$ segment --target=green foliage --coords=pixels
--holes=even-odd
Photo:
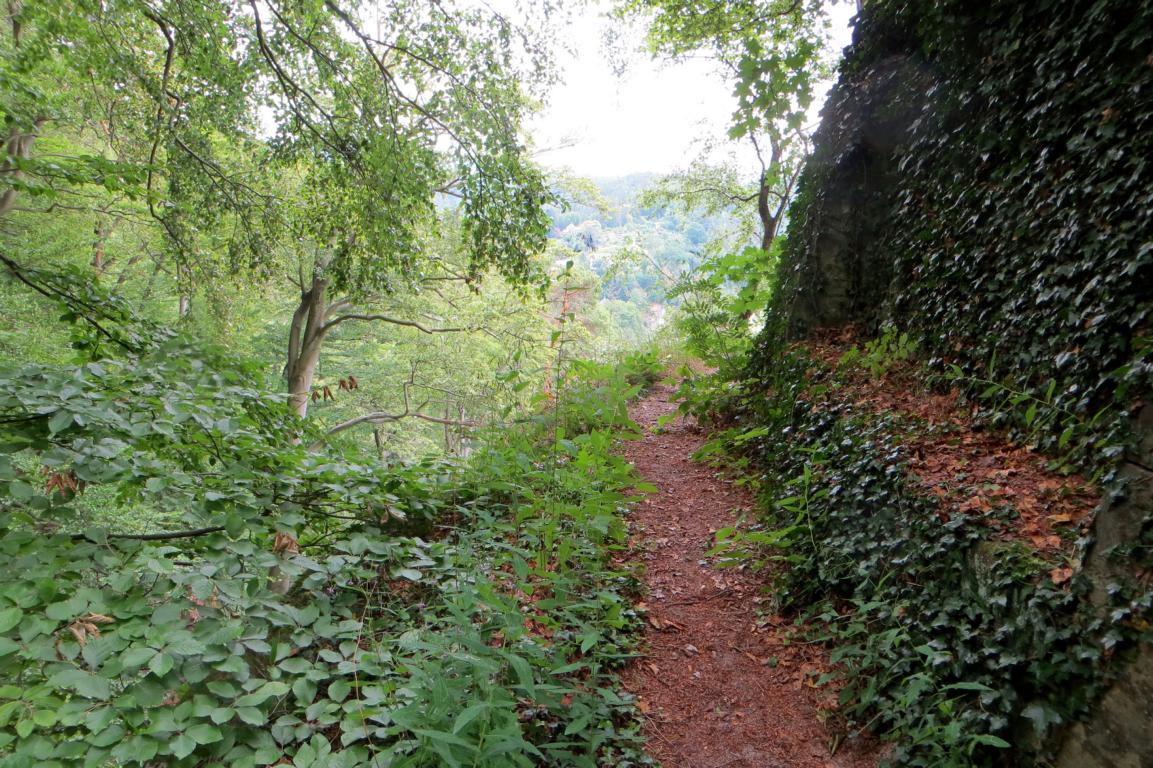
[[[1142,637],[1153,602],[1153,593],[1138,584],[1110,586],[1110,611],[1100,615],[1084,598],[1090,586],[1082,575],[1064,587],[1053,584],[1048,571],[1062,563],[1048,562],[1025,546],[996,541],[986,518],[1006,520],[1011,511],[1002,507],[984,515],[942,513],[939,499],[924,495],[906,478],[903,441],[919,425],[869,413],[839,399],[832,376],[801,356],[785,353],[765,381],[751,382],[729,394],[728,418],[737,425],[717,437],[720,447],[745,457],[765,505],[764,518],[747,529],[720,532],[721,548],[735,562],[786,562],[788,569],[774,572],[774,588],[784,606],[811,618],[816,638],[833,644],[832,659],[840,664],[842,711],[857,723],[897,742],[893,763],[912,766],[1034,765],[1055,747],[1054,727],[1085,715],[1107,678],[1109,658],[1124,652]]]
[[[973,3],[884,0],[866,4],[841,76],[844,111],[830,113],[790,217],[795,223],[780,266],[784,291],[759,356],[769,363],[788,324],[787,309],[796,296],[822,287],[810,277],[825,180],[844,161],[854,114],[907,115],[910,134],[889,157],[863,159],[889,170],[869,189],[876,207],[868,209],[875,235],[855,241],[862,263],[859,322],[886,318],[915,340],[921,355],[944,373],[956,364],[967,379],[999,385],[982,398],[988,385],[976,384],[969,391],[995,418],[1008,391],[1029,397],[1010,419],[1044,451],[1075,455],[1077,465],[1092,472],[1114,465],[1132,441],[1127,424],[1131,409],[1153,385],[1148,345],[1153,251],[1150,247],[1152,168],[1141,160],[1150,153],[1149,100],[1132,98],[1153,88],[1153,70],[1147,63],[1153,9],[1112,0]],[[900,87],[876,89],[889,101],[853,105],[854,92],[867,93],[871,66],[903,54],[921,75]],[[1028,418],[1030,403],[1076,417],[1033,418]]]
[[[552,221],[551,237],[572,251],[563,258],[556,256],[553,261],[573,260],[576,269],[586,269],[598,278],[598,307],[585,310],[586,316],[604,310],[610,322],[598,322],[597,335],[612,343],[610,349],[647,343],[659,318],[653,315],[655,304],[662,308],[678,305],[679,299],[669,293],[677,277],[695,270],[716,241],[746,243],[748,222],[742,220],[741,212],[728,210],[726,206],[691,210],[665,204],[650,190],[654,180],[661,181],[651,174],[635,174],[625,177],[584,180],[596,193],[573,189],[574,181],[562,176],[561,188],[572,200],[567,208],[548,207]]]
[[[683,171],[662,178],[644,198],[646,202],[709,214],[728,213],[736,224],[734,230],[704,243],[705,259],[695,274],[679,275],[673,297],[687,297],[682,325],[691,350],[711,364],[734,373],[742,364],[750,331],[747,320],[767,302],[777,250],[776,237],[783,225],[806,144],[802,124],[813,95],[814,85],[824,72],[823,52],[825,16],[822,2],[741,2],[706,5],[678,0],[628,0],[617,5],[617,17],[644,19],[650,52],[675,59],[701,55],[715,61],[722,76],[732,84],[735,103],[727,139],[746,141],[755,153],[761,170],[753,180],[738,171],[734,161],[716,162],[709,147]]]
[[[772,285],[763,277],[771,272],[767,266],[775,261],[776,248],[767,253],[759,247],[748,247],[738,252],[724,254],[703,262],[697,270],[681,277],[671,294],[682,301],[674,318],[675,325],[682,333],[686,349],[709,366],[717,367],[724,378],[738,374],[746,364],[753,338],[750,326],[754,311],[764,306],[772,292]]]
[[[678,58],[703,52],[714,57],[725,66],[727,73],[735,73],[734,91],[738,104],[731,121],[730,136],[734,138],[774,131],[786,133],[800,128],[821,71],[822,39],[824,21],[823,4],[818,1],[774,0],[770,2],[739,2],[705,5],[679,0],[629,0],[618,5],[617,14],[623,17],[640,17],[648,22],[648,44],[653,53]]]
[[[1111,409],[1107,406],[1093,414],[1068,410],[1057,396],[1058,381],[1051,379],[1042,393],[1040,388],[1022,392],[1002,383],[966,375],[959,365],[951,364],[943,379],[961,388],[971,400],[982,404],[981,415],[995,427],[1011,427],[1024,438],[1036,444],[1045,443],[1058,468],[1070,470],[1077,465],[1084,444],[1092,439],[1099,428],[1098,420],[1109,415]],[[1122,453],[1122,447],[1105,441],[1097,446],[1108,463],[1099,464],[1095,473],[1097,479],[1112,472],[1114,462]],[[1056,442],[1052,441],[1052,434],[1057,434]]]
[[[53,4],[14,4],[0,32],[0,91],[8,130],[1,159],[0,245],[22,263],[53,269],[85,266],[90,282],[116,286],[139,312],[263,354],[274,348],[281,360],[262,358],[270,370],[283,370],[299,413],[306,411],[326,336],[345,320],[424,325],[416,319],[455,303],[494,271],[502,278],[498,294],[543,292],[549,270],[539,257],[548,236],[546,205],[555,199],[522,142],[522,120],[551,77],[549,32],[538,24],[556,9],[547,3],[513,21],[472,4],[401,2],[380,10],[358,2],[246,4],[239,9],[224,1],[154,7],[137,3],[67,0]],[[22,327],[13,340],[36,359],[52,359]],[[409,372],[417,355],[405,354],[399,365],[380,368]],[[412,315],[377,318],[398,304]],[[415,302],[421,290],[440,299]],[[376,334],[381,347],[394,339]]]
[[[527,284],[540,278],[531,257],[543,244],[547,223],[542,206],[551,199],[540,172],[528,162],[517,133],[528,96],[548,80],[549,50],[535,30],[515,29],[505,18],[475,9],[446,6],[436,13],[417,3],[396,3],[371,21],[389,34],[385,41],[370,34],[364,8],[332,2],[303,6],[250,6],[243,14],[220,2],[158,10],[127,3],[104,4],[78,1],[14,7],[13,27],[4,31],[1,87],[13,97],[4,116],[15,128],[66,140],[59,155],[20,157],[12,189],[43,207],[54,202],[85,206],[92,186],[112,197],[97,198],[96,212],[126,202],[132,214],[152,218],[181,267],[209,277],[221,267],[268,274],[282,255],[303,243],[324,252],[324,265],[335,287],[354,296],[389,291],[398,273],[409,280],[420,272],[421,237],[437,220],[434,196],[449,189],[458,193],[471,280],[493,267],[514,283]]]
[[[660,177],[640,195],[639,202],[646,208],[677,211],[702,217],[707,221],[714,220],[728,221],[728,227],[711,227],[706,239],[700,245],[705,256],[715,256],[720,253],[739,250],[760,239],[760,222],[753,202],[757,196],[759,183],[742,172],[734,157],[723,161],[711,161],[706,157],[696,157],[685,170]]]
[[[641,357],[623,369],[589,368],[560,393],[553,411],[490,437],[468,462],[381,463],[352,452],[342,459],[307,450],[312,433],[246,365],[182,336],[104,314],[105,344],[85,362],[0,370],[0,584],[0,766],[229,765],[368,766],[550,766],[643,765],[632,704],[614,691],[612,671],[630,656],[637,621],[628,598],[637,584],[611,560],[627,539],[622,514],[635,481],[631,467],[612,451],[618,436],[634,428],[622,413],[628,378],[648,378],[656,361]],[[83,499],[97,490],[168,513],[182,528],[128,534],[86,517]]]
[[[618,366],[623,373],[626,382],[631,385],[640,387],[642,391],[654,385],[659,379],[663,370],[662,361],[656,349],[649,349],[645,351],[632,352],[623,356]]]
[[[898,333],[894,326],[888,325],[883,328],[881,335],[866,342],[863,349],[856,346],[849,349],[841,358],[840,364],[848,366],[860,366],[868,370],[874,378],[884,377],[895,364],[910,361],[916,354],[916,342],[905,332]]]

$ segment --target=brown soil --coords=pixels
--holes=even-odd
[[[636,506],[632,517],[638,528],[637,554],[644,566],[647,588],[648,654],[632,664],[623,675],[625,687],[638,695],[651,754],[667,768],[870,768],[876,765],[879,751],[874,743],[852,738],[841,744],[836,732],[835,690],[816,687],[816,679],[828,669],[825,650],[794,638],[791,623],[772,612],[763,577],[737,569],[718,570],[706,558],[717,529],[733,525],[741,511],[752,509],[752,496],[689,457],[704,441],[698,430],[680,419],[657,432],[657,418],[675,410],[671,389],[659,385],[631,410],[634,419],[646,429],[644,439],[626,444],[625,453],[645,480],[659,489]]]
[[[998,507],[1010,507],[1016,516],[1010,523],[998,526],[997,540],[1026,542],[1039,553],[1058,559],[1069,556],[1077,536],[1086,534],[1101,497],[1100,490],[1080,474],[1053,472],[1048,458],[1010,441],[1006,435],[974,423],[971,407],[963,405],[958,392],[932,392],[920,379],[913,363],[897,363],[880,379],[861,368],[839,365],[840,359],[856,344],[856,331],[852,327],[833,330],[803,344],[809,354],[835,371],[841,381],[834,396],[876,413],[894,413],[909,416],[927,426],[905,445],[909,458],[908,470],[914,482],[941,501],[940,515],[984,513]],[[1055,583],[1067,582],[1073,570],[1061,566],[1051,573]]]

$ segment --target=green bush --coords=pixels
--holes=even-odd
[[[136,325],[131,349],[77,364],[0,371],[0,766],[214,765],[377,766],[583,766],[644,764],[633,702],[615,692],[613,673],[631,654],[638,621],[629,601],[637,582],[610,559],[626,540],[624,516],[636,478],[614,451],[617,438],[632,431],[623,403],[635,390],[626,377],[651,365],[595,369],[560,393],[551,413],[491,436],[470,460],[384,465],[357,454],[338,456],[311,452],[309,427],[290,414],[283,399],[236,362],[195,342]],[[179,511],[161,530],[109,525],[117,507]],[[86,499],[99,492],[100,515]]]

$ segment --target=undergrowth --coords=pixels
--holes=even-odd
[[[684,390],[686,410],[721,419],[705,452],[737,466],[760,494],[763,513],[751,526],[719,532],[720,548],[730,562],[767,566],[781,607],[806,619],[815,640],[830,644],[835,670],[825,681],[839,684],[842,713],[858,726],[896,743],[891,763],[904,767],[1042,765],[1057,745],[1058,727],[1084,716],[1107,680],[1110,659],[1126,652],[1147,632],[1153,594],[1139,584],[1111,584],[1108,610],[1094,610],[1085,600],[1091,586],[1083,575],[1058,586],[1048,576],[1055,564],[1023,544],[995,540],[991,521],[1011,524],[1011,508],[973,515],[946,508],[908,481],[902,446],[910,425],[841,400],[835,377],[799,352],[785,352],[762,379],[736,384],[703,378]]]
[[[613,673],[634,651],[638,621],[631,606],[637,579],[613,558],[624,546],[633,470],[613,452],[615,441],[635,433],[624,404],[657,375],[655,358],[637,356],[621,366],[572,363],[556,398],[529,420],[489,435],[470,460],[392,464],[308,451],[308,426],[291,419],[281,397],[262,388],[257,377],[211,351],[163,333],[147,338],[134,353],[68,366],[35,366],[0,372],[0,766],[5,768],[121,765],[346,767],[644,765],[633,701],[616,692]],[[85,513],[84,498],[98,489],[103,505],[179,510],[180,530],[111,529]]]

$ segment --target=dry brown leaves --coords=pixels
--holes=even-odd
[[[1022,541],[1046,556],[1067,553],[1076,534],[1089,526],[1101,492],[1081,475],[1052,472],[1045,457],[1012,442],[1004,435],[973,424],[971,411],[961,404],[959,392],[937,393],[928,389],[912,364],[896,363],[885,376],[876,379],[866,370],[837,364],[858,339],[857,329],[850,327],[824,333],[804,345],[810,356],[832,368],[844,383],[836,396],[875,413],[895,413],[910,417],[925,426],[905,445],[909,458],[908,471],[916,483],[941,502],[938,514],[945,520],[954,515],[982,514],[1006,507],[1015,514],[1010,523],[996,523],[999,541]],[[1055,583],[1067,583],[1072,572],[1058,567],[1051,575]]]

